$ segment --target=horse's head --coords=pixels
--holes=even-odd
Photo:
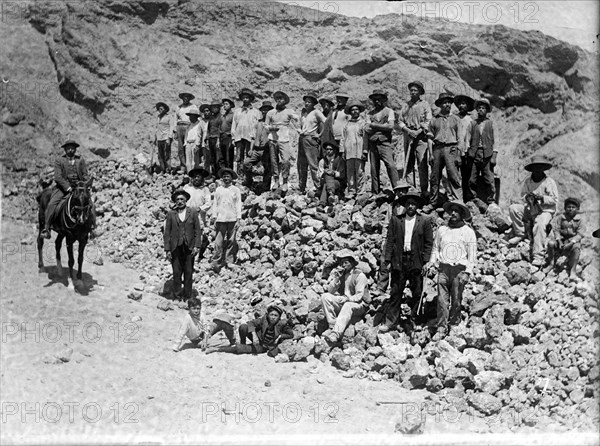
[[[88,182],[79,182],[73,190],[72,193],[72,199],[70,209],[72,218],[76,221],[76,223],[81,225],[87,222],[93,205],[89,188],[92,182],[91,178]]]

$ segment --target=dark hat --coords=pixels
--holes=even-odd
[[[425,94],[425,92],[424,85],[419,81],[413,81],[408,84],[408,89],[409,89],[414,86],[418,88],[421,92],[421,94]]]
[[[448,100],[453,103],[454,97],[452,94],[445,92],[442,93],[440,93],[437,100],[435,101],[435,105],[439,107],[441,106],[442,102]]]
[[[339,151],[339,146],[336,142],[332,141],[328,141],[328,142],[323,143],[323,149],[325,149],[328,147],[326,146],[331,146],[334,150],[335,151]]]
[[[543,170],[543,171],[551,169],[553,166],[547,159],[541,155],[534,155],[531,160],[530,163],[524,166],[524,169],[531,172],[535,170]]]
[[[600,238],[600,229],[595,230],[592,234],[592,236],[596,238]]]
[[[223,169],[219,170],[218,175],[219,178],[222,178],[223,174],[226,173],[230,173],[233,179],[237,179],[238,177],[237,173],[232,169],[228,168],[221,168]]]
[[[179,94],[179,98],[183,99],[185,95],[186,96],[189,97],[191,101],[192,100],[196,98],[195,97],[193,94],[187,92],[183,92]]]
[[[202,168],[194,168],[188,172],[188,176],[191,177],[193,177],[199,174],[200,175],[204,178],[208,177],[210,174],[208,171]]]
[[[80,146],[75,140],[69,139],[71,140],[67,140],[61,147],[61,148],[65,148],[65,147],[74,145],[74,146],[78,147]]]
[[[469,112],[474,110],[475,106],[475,101],[471,97],[464,95],[457,95],[454,99],[454,104],[458,107],[459,102],[466,102],[467,106],[467,111]]]
[[[199,108],[200,111],[202,112],[207,109],[208,109],[209,111],[211,106],[208,104],[202,104]]]
[[[251,97],[251,102],[255,102],[254,101],[256,97],[254,92],[248,88],[244,88],[239,92],[238,96],[241,100],[243,95],[247,95]]]
[[[190,194],[186,191],[182,189],[177,189],[179,190],[174,191],[171,196],[171,200],[174,202],[179,195],[183,195],[186,199],[187,202],[190,198]]]
[[[219,108],[219,110],[222,106],[222,103],[212,103],[214,104],[210,104],[209,106],[211,109],[215,107]]]
[[[331,106],[331,107],[335,106],[334,98],[333,98],[330,96],[325,96],[321,98],[320,97],[319,102],[322,106],[324,102],[328,102]]]
[[[339,92],[335,93],[335,98],[340,97],[348,99],[351,98],[349,97],[351,96],[344,92]]]
[[[280,306],[273,304],[272,304],[267,307],[266,312],[269,313],[272,311],[274,311],[278,312],[280,316],[282,315],[284,311],[283,310]]]
[[[265,108],[269,110],[273,109],[274,108],[271,102],[271,101],[266,100],[264,102],[263,100],[261,107],[260,105],[259,110],[263,111],[262,110]]]
[[[190,108],[190,109],[187,113],[186,111],[186,115],[191,115],[200,116],[200,111],[196,105],[192,105]]]
[[[158,102],[155,104],[155,108],[157,109],[162,106],[163,107],[165,108],[167,112],[171,109],[169,107],[166,103],[162,102]]]
[[[564,202],[564,206],[568,206],[566,205],[570,203],[574,204],[577,208],[580,208],[581,204],[580,200],[576,198],[572,197],[567,197]]]
[[[422,206],[424,201],[420,194],[416,192],[410,191],[401,196],[397,199],[397,201],[400,205],[405,206],[408,199],[414,199],[417,203],[417,207],[421,207]]]
[[[363,112],[365,109],[365,107],[360,103],[356,101],[352,101],[351,103],[347,104],[344,110],[345,114],[350,115],[350,111],[352,107],[358,107],[360,112]]]
[[[223,98],[221,101],[221,103],[227,102],[230,103],[231,107],[231,108],[235,108],[235,104],[233,100],[228,98]]]
[[[312,100],[314,104],[317,104],[318,102],[318,97],[316,93],[314,92],[310,92],[303,96],[303,101],[307,101],[305,100],[310,99]]]
[[[275,91],[277,92],[273,93],[273,98],[276,99],[279,97],[283,97],[285,101],[285,104],[288,104],[290,101],[290,99],[288,95],[282,91]]]
[[[351,258],[353,262],[356,266],[359,262],[358,256],[354,252],[349,249],[343,249],[339,251],[335,254],[335,255],[338,260],[341,260],[345,258]]]
[[[386,101],[388,100],[388,96],[386,92],[385,91],[376,89],[373,92],[370,96],[369,94],[369,99],[374,100],[374,98],[378,96],[382,96],[386,99],[383,100]]]
[[[467,221],[471,219],[471,213],[469,209],[465,204],[458,200],[454,200],[452,201],[448,201],[443,204],[443,208],[445,212],[449,213],[452,207],[458,207],[462,216],[463,220]]]
[[[489,100],[485,98],[480,98],[479,100],[475,101],[474,108],[476,108],[480,105],[484,105],[487,109],[489,113],[490,112],[492,107]]]

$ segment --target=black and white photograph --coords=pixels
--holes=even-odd
[[[600,445],[600,57],[600,3],[595,0],[359,1],[155,0],[0,0],[0,443],[4,445],[47,444],[245,444]]]

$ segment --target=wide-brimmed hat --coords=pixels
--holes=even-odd
[[[492,107],[491,108],[491,104],[489,100],[485,98],[481,98],[476,101],[475,100],[474,108],[476,108],[480,105],[484,105],[487,109],[489,113],[490,112]]]
[[[196,105],[192,105],[189,110],[190,111],[186,112],[186,115],[193,115],[200,116],[201,114],[199,109]]]
[[[598,230],[593,231],[592,236],[596,238],[600,238],[600,229],[596,229]]]
[[[254,92],[248,88],[242,88],[238,95],[239,99],[241,100],[243,95],[247,95],[251,97],[251,102],[255,102],[254,101],[256,97]]]
[[[282,91],[275,91],[277,92],[273,93],[273,97],[275,100],[279,97],[280,97],[284,98],[285,104],[288,104],[290,101],[290,99],[288,95]]]
[[[534,155],[531,160],[530,163],[524,166],[524,169],[528,171],[541,170],[545,171],[551,169],[553,166],[544,156],[540,155]]]
[[[343,259],[346,258],[351,258],[355,265],[359,264],[359,259],[356,253],[355,253],[349,249],[343,249],[339,251],[335,254],[335,255],[338,260],[338,261]]]
[[[388,100],[388,96],[386,92],[383,90],[376,89],[369,96],[369,99],[374,100],[375,97],[381,96],[385,97],[384,102]]]
[[[351,108],[356,107],[360,108],[359,109],[359,112],[363,112],[365,109],[365,107],[360,103],[356,101],[352,101],[351,103],[347,104],[344,110],[345,114],[350,115],[350,112]]]
[[[327,146],[331,146],[334,150],[335,151],[339,151],[339,146],[336,142],[332,141],[328,141],[322,144],[324,150],[325,148],[326,150]]]
[[[454,104],[458,107],[459,102],[466,102],[467,106],[467,111],[469,112],[474,110],[475,106],[475,101],[471,97],[464,95],[457,95],[454,99]]]
[[[280,306],[273,304],[272,304],[267,307],[266,312],[269,313],[272,311],[274,311],[278,312],[280,316],[283,315],[284,311]]]
[[[271,102],[271,101],[266,100],[264,101],[263,101],[261,106],[259,108],[261,111],[266,108],[268,110],[270,110],[274,108]]]
[[[308,99],[312,99],[313,103],[316,104],[318,103],[318,95],[314,92],[309,92],[303,96],[303,101],[305,101]]]
[[[229,325],[233,325],[233,316],[230,315],[225,313],[218,313],[213,315],[213,321],[220,321],[229,324]]]
[[[182,189],[178,189],[172,193],[171,198],[172,201],[175,202],[177,197],[180,195],[186,196],[185,197],[187,202],[190,198],[190,194],[186,191]]]
[[[322,106],[324,102],[328,102],[333,108],[335,105],[334,98],[330,96],[325,96],[321,98],[320,97],[319,102]]]
[[[454,200],[452,201],[448,201],[443,204],[443,208],[445,212],[449,213],[451,208],[454,207],[458,207],[462,216],[463,220],[467,221],[471,219],[471,213],[469,209],[465,204],[458,200]]]
[[[223,168],[219,170],[218,175],[219,178],[223,178],[221,177],[226,173],[230,173],[233,179],[237,179],[238,177],[237,173],[232,169],[230,168]]]
[[[179,98],[182,99],[186,96],[190,98],[190,100],[196,99],[194,98],[196,97],[192,94],[188,92],[183,92],[179,94]]]
[[[221,103],[227,102],[230,103],[231,107],[231,108],[235,108],[235,103],[232,99],[228,98],[223,98],[221,101]]]
[[[62,144],[61,148],[66,148],[64,147],[71,146],[80,147],[80,146],[75,140],[69,139],[71,140],[67,140],[64,144]]]
[[[453,103],[454,97],[452,94],[445,92],[443,92],[439,94],[438,99],[434,102],[437,107],[440,107],[442,103],[443,102],[447,100],[448,100]]]
[[[202,168],[194,168],[188,172],[188,176],[191,177],[193,177],[199,174],[200,175],[204,178],[208,177],[210,174],[208,171]]]
[[[580,200],[574,197],[569,197],[565,199],[564,204],[565,207],[570,203],[574,204],[577,208],[580,208],[581,204]]]
[[[155,108],[157,109],[162,106],[163,107],[165,108],[167,112],[171,109],[169,107],[166,103],[162,102],[158,102],[155,104]]]
[[[199,108],[200,111],[202,112],[207,109],[210,110],[210,104],[202,104]]]
[[[350,95],[345,92],[339,92],[335,93],[335,98],[340,97],[348,99],[350,98]]]
[[[414,86],[418,88],[421,92],[422,95],[425,94],[425,89],[423,84],[419,81],[413,81],[408,84],[408,89],[409,89]]]
[[[421,207],[424,203],[424,201],[420,194],[415,191],[410,191],[398,197],[397,202],[401,205],[405,207],[408,199],[414,199],[417,203],[417,207]]]

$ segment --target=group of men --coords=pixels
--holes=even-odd
[[[366,161],[370,162],[371,192],[378,195],[381,191],[380,163],[384,163],[392,188],[397,193],[407,182],[414,186],[426,202],[423,211],[427,213],[443,204],[440,188],[444,168],[447,176],[447,199],[469,201],[481,196],[489,203],[495,200],[494,168],[497,155],[493,123],[489,117],[492,107],[487,99],[475,100],[467,96],[442,93],[435,102],[440,111],[433,117],[431,106],[422,97],[426,92],[421,82],[415,81],[408,85],[410,98],[402,107],[399,114],[387,105],[389,95],[384,91],[375,89],[369,97],[373,107],[369,110],[344,92],[319,98],[313,91],[303,95],[303,108],[299,114],[289,107],[290,98],[284,91],[277,91],[272,95],[275,106],[268,99],[255,109],[256,94],[248,88],[241,89],[238,96],[241,104],[238,108],[233,100],[225,97],[220,103],[197,106],[191,103],[195,96],[185,91],[178,96],[183,100],[173,115],[169,115],[169,108],[163,101],[156,104],[158,112],[155,142],[158,150],[158,160],[161,171],[170,172],[170,147],[173,140],[177,142],[180,167],[187,172],[200,166],[216,178],[221,168],[227,167],[244,176],[245,186],[253,187],[253,165],[263,164],[262,190],[278,190],[285,194],[289,186],[293,134],[298,133],[297,160],[298,190],[305,194],[309,176],[322,204],[331,204],[360,193]],[[401,179],[397,168],[392,137],[395,128],[402,133],[404,144],[404,164]],[[455,114],[451,113],[453,103],[459,111]]]

